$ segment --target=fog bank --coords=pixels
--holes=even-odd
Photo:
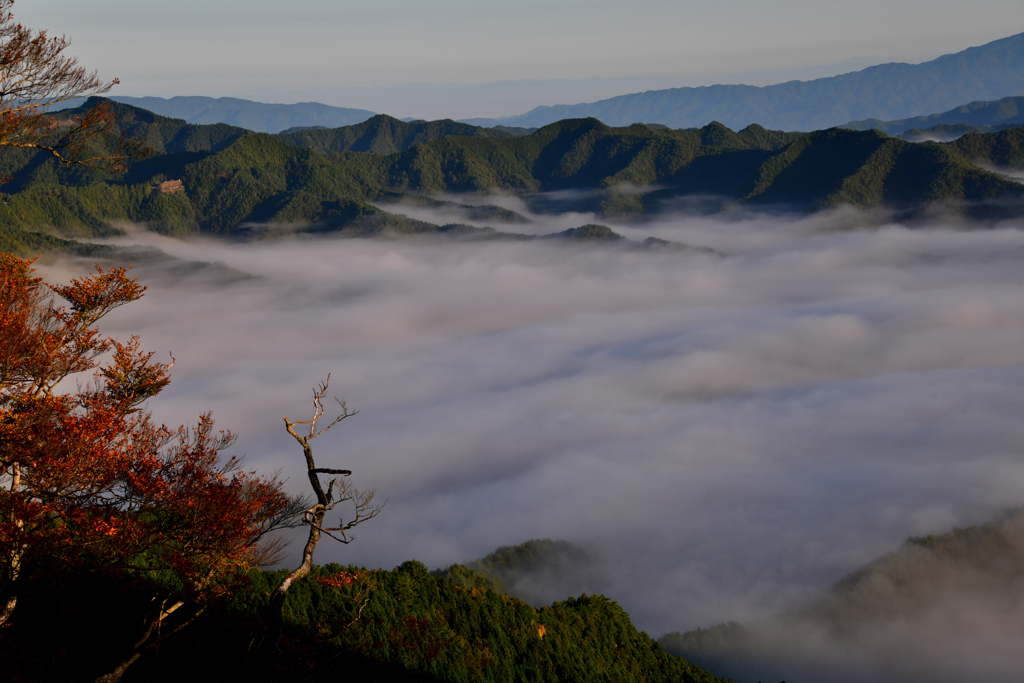
[[[544,537],[569,539],[601,559],[602,587],[651,635],[770,615],[802,605],[843,575],[913,536],[976,523],[1024,500],[1024,343],[1024,233],[1012,225],[985,231],[909,230],[895,224],[871,231],[833,231],[851,216],[832,214],[797,220],[750,215],[726,219],[669,217],[639,226],[613,226],[631,240],[653,235],[726,254],[655,253],[580,244],[292,239],[241,244],[170,240],[142,232],[119,242],[155,245],[179,259],[222,263],[224,267],[184,269],[172,262],[141,264],[136,273],[150,289],[142,301],[112,313],[103,329],[122,337],[139,332],[145,348],[177,357],[172,384],[150,406],[158,420],[178,424],[212,409],[220,426],[241,432],[236,450],[262,471],[281,467],[298,491],[304,479],[300,451],[283,429],[282,417],[307,418],[312,387],[331,372],[331,391],[361,413],[314,443],[320,466],[351,468],[358,486],[375,487],[387,506],[350,547],[321,543],[316,560],[390,567],[412,557],[434,567],[483,556],[498,546]],[[84,272],[86,263],[42,266],[52,280]],[[225,267],[254,277],[224,277]]]

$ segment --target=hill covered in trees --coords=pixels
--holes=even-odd
[[[987,132],[996,129],[1024,126],[1024,96],[1014,96],[988,101],[976,101],[959,106],[946,112],[891,121],[880,121],[876,119],[867,119],[863,121],[852,121],[840,127],[852,130],[879,130],[889,135],[899,135],[913,129],[927,129],[941,126],[970,128],[967,132]]]
[[[420,562],[409,561],[389,571],[332,565],[315,568],[310,577],[291,588],[285,606],[286,627],[280,654],[270,662],[259,651],[266,634],[262,613],[268,597],[285,572],[253,571],[241,578],[239,590],[210,608],[188,628],[168,639],[159,650],[146,653],[126,674],[123,681],[238,680],[301,681],[344,674],[349,680],[419,681],[661,681],[668,683],[717,683],[724,680],[663,650],[653,639],[633,627],[628,616],[613,600],[597,595],[584,595],[537,608],[501,592],[430,574]],[[134,642],[134,616],[144,612],[159,587],[37,566],[19,608],[23,616],[0,640],[5,679],[13,683],[93,679],[118,661]]]
[[[466,136],[505,139],[531,133],[532,129],[516,129],[504,127],[486,128],[448,120],[405,122],[386,115],[376,115],[363,123],[335,128],[321,127],[284,131],[274,136],[286,144],[313,149],[323,153],[332,153],[352,151],[388,154],[407,151],[414,145],[432,141],[449,136]]]
[[[883,680],[965,680],[975,676],[1003,680],[1014,671],[1011,653],[1016,651],[1016,642],[1004,640],[1000,634],[1014,631],[1021,618],[1018,598],[1024,579],[1024,510],[1016,509],[988,522],[943,534],[909,538],[902,547],[873,561],[838,581],[828,594],[802,610],[771,619],[743,624],[734,622],[683,633],[669,633],[658,640],[666,650],[741,680],[767,680],[777,676],[836,681]],[[953,644],[970,636],[978,652],[960,652]],[[992,636],[982,641],[978,636],[979,630]]]
[[[0,151],[0,171],[13,177],[0,196],[0,237],[5,249],[24,249],[43,240],[30,234],[45,232],[65,238],[114,235],[117,221],[141,222],[170,235],[202,234],[248,236],[293,231],[330,231],[352,236],[436,232],[442,227],[404,217],[390,204],[440,193],[512,193],[538,199],[535,211],[587,210],[609,218],[655,214],[674,198],[701,197],[712,212],[740,205],[803,212],[848,205],[891,209],[910,217],[935,202],[977,218],[1020,215],[1024,186],[974,165],[976,159],[1003,166],[1018,164],[1023,128],[948,143],[911,144],[876,131],[826,130],[803,134],[769,131],[755,124],[737,132],[716,123],[691,131],[639,125],[615,129],[593,119],[564,120],[523,136],[508,131],[489,132],[448,122],[406,124],[383,116],[347,129],[301,131],[275,137],[225,125],[199,126],[122,105],[124,131],[151,140],[156,153],[116,178],[82,166],[65,168],[46,155],[6,148]],[[154,192],[157,182],[181,180],[181,192]],[[495,221],[517,218],[494,208]],[[456,229],[462,237],[478,229]],[[552,204],[552,191],[565,191]]]

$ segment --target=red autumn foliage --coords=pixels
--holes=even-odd
[[[173,430],[154,423],[141,404],[168,385],[170,365],[152,361],[153,354],[142,351],[137,336],[124,343],[100,335],[95,324],[111,310],[142,297],[144,289],[122,269],[102,270],[63,286],[51,286],[33,275],[32,262],[0,253],[0,598],[0,624],[10,618],[16,604],[18,580],[26,559],[36,554],[146,577],[161,575],[173,589],[154,618],[157,625],[186,603],[200,610],[209,596],[224,588],[234,568],[262,564],[276,548],[260,541],[269,530],[286,524],[295,506],[276,479],[241,470],[238,458],[222,460],[218,454],[235,440],[230,432],[215,432],[210,415],[201,415],[196,427]],[[69,391],[68,377],[94,369],[93,383]],[[53,294],[67,300],[69,307],[55,305]]]
[[[317,578],[315,581],[326,586],[337,589],[342,589],[347,588],[364,580],[372,574],[372,572],[361,572],[356,570],[349,572],[341,572]]]

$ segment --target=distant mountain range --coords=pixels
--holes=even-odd
[[[736,131],[755,123],[774,130],[807,131],[837,126],[860,129],[877,128],[893,135],[909,128],[923,128],[941,124],[1000,125],[957,119],[986,116],[982,111],[960,111],[978,104],[1024,95],[1024,34],[1019,34],[920,64],[890,63],[832,77],[765,86],[723,85],[662,89],[624,95],[589,103],[537,107],[521,115],[498,118],[462,119],[462,123],[484,127],[537,128],[564,119],[592,117],[614,127],[636,123],[660,124],[675,128],[702,127],[715,120]],[[168,98],[115,96],[113,100],[196,124],[226,123],[258,132],[276,133],[295,128],[350,126],[374,117],[373,111],[330,106],[314,102],[291,104],[269,104],[241,99],[183,96]]]
[[[1024,95],[1024,33],[918,64],[892,63],[875,66],[852,73],[807,81],[793,81],[770,86],[726,85],[664,89],[620,96],[585,104],[538,107],[522,115],[493,119],[466,119],[471,124],[539,127],[564,119],[594,117],[611,126],[623,126],[638,122],[663,124],[675,128],[701,127],[714,120],[736,130],[755,123],[770,129],[805,131],[822,129],[864,119],[893,120],[948,110],[967,102],[996,100],[1010,96]]]
[[[113,100],[144,109],[163,116],[181,119],[194,124],[225,123],[258,132],[275,133],[294,127],[305,126],[321,126],[332,128],[360,123],[375,115],[373,111],[336,107],[313,102],[306,102],[295,104],[271,104],[227,97],[217,98],[194,96],[178,96],[170,98],[114,96]]]

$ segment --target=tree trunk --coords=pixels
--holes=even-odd
[[[309,440],[317,435],[311,427],[310,436],[301,437],[294,431],[293,424],[285,417],[286,429],[302,446],[307,469],[307,476],[316,499],[316,504],[306,512],[306,521],[310,526],[309,536],[303,550],[302,561],[299,567],[290,573],[273,592],[270,599],[268,620],[269,624],[267,651],[271,658],[276,657],[279,652],[283,629],[283,607],[287,592],[291,585],[307,576],[311,571],[314,550],[321,536],[321,528],[328,508],[329,502],[320,482]],[[319,396],[314,402],[319,407]],[[311,423],[315,428],[316,416]],[[320,414],[318,407],[316,417]],[[326,392],[326,384],[322,390]]]
[[[303,550],[303,557],[301,565],[290,573],[273,592],[270,599],[269,629],[267,650],[271,657],[275,657],[279,652],[283,629],[283,607],[288,589],[296,582],[304,578],[310,573],[313,560],[313,553],[321,535],[320,529],[327,509],[319,504],[313,514],[308,538]]]
[[[269,631],[265,651],[272,660],[279,654],[283,631],[283,608],[287,592],[293,584],[309,575],[312,567],[314,551],[323,532],[323,521],[327,512],[335,504],[332,493],[335,483],[332,479],[326,494],[317,473],[351,475],[351,471],[328,468],[317,469],[309,441],[355,413],[349,412],[344,402],[339,402],[343,413],[317,432],[316,423],[324,413],[321,399],[326,395],[330,374],[326,381],[320,384],[320,389],[314,389],[314,416],[310,421],[293,422],[284,416],[285,428],[302,447],[307,469],[307,475],[317,503],[306,511],[304,521],[310,526],[309,535],[303,551],[301,564],[284,579],[271,595],[267,618]],[[372,493],[368,497],[362,497],[357,505],[356,519],[339,529],[343,533],[365,519],[361,519]],[[301,437],[295,430],[295,425],[309,425],[309,434]],[[377,509],[368,516],[376,516]],[[327,534],[335,537],[328,529]]]
[[[7,623],[12,615],[17,603],[17,583],[20,576],[22,560],[26,546],[18,541],[15,541],[8,554],[8,567],[4,581],[5,586],[0,591],[0,600],[5,593],[7,596],[0,611],[0,627]],[[21,477],[21,469],[19,463],[14,463],[12,473],[12,481],[10,489],[12,495],[16,495],[20,487]],[[24,521],[15,517],[12,510],[12,521],[19,531],[24,528]]]
[[[0,600],[6,594],[6,598],[0,608],[0,627],[7,623],[13,614],[18,599],[17,590],[17,585],[21,570],[21,566],[25,548],[23,544],[15,542],[8,555],[8,569],[4,578],[5,587],[0,592]],[[21,520],[16,520],[16,525],[20,528],[22,524]]]
[[[138,659],[142,656],[142,652],[135,652],[123,662],[115,669],[109,673],[95,679],[94,683],[119,683],[127,669]]]
[[[163,623],[168,617],[184,605],[184,601],[178,601],[169,608],[161,610],[157,618],[151,622],[144,633],[135,644],[132,652],[120,665],[110,672],[95,679],[93,683],[119,683],[127,669],[142,656],[146,647],[157,644],[170,637],[190,624],[205,611],[206,605],[202,606],[197,612],[183,622],[168,631],[162,629]],[[154,633],[157,633],[155,641],[149,642]]]
[[[8,555],[9,566],[5,580],[6,585],[3,591],[0,591],[0,596],[6,594],[7,596],[0,611],[0,627],[7,623],[12,615],[17,603],[17,582],[20,575],[21,563],[24,552],[24,546],[16,543]]]

